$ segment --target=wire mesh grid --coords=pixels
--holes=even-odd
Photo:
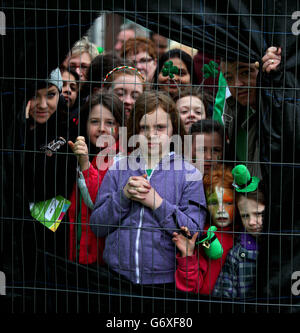
[[[1,70],[1,234],[0,300],[4,311],[10,313],[215,313],[299,312],[299,198],[297,187],[299,176],[299,93],[298,70],[299,0],[292,3],[277,1],[171,1],[127,1],[71,3],[67,1],[2,1],[0,8]],[[217,242],[221,249],[216,259],[210,254]]]

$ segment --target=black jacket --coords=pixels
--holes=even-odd
[[[44,124],[37,124],[34,129],[29,129],[32,124],[31,118],[26,121],[26,130],[24,138],[24,156],[25,182],[26,186],[25,191],[30,202],[44,201],[52,198],[59,194],[68,199],[75,179],[76,163],[76,159],[73,154],[67,143],[70,138],[74,141],[74,136],[69,132],[73,132],[73,122],[66,123],[62,118],[58,111]]]

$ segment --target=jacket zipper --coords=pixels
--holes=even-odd
[[[135,248],[136,248],[135,252],[136,274],[136,283],[140,284],[140,277],[139,258],[139,251],[140,237],[142,224],[143,220],[144,212],[144,205],[141,209],[140,214],[140,218],[137,233]],[[150,176],[147,175],[147,179],[149,182],[152,175],[155,168],[152,171]]]
[[[137,232],[136,243],[135,262],[136,260],[136,283],[140,284],[140,277],[139,260],[139,252],[138,254],[139,249],[139,245],[141,229],[144,212],[144,207],[142,207],[140,213],[140,218]]]
[[[140,283],[140,277],[139,258],[139,252],[138,254],[139,249],[140,237],[141,229],[143,220],[144,212],[144,205],[141,209],[140,214],[140,219],[138,227],[136,240],[135,247],[135,252],[136,274],[136,283]],[[151,178],[155,169],[156,169],[157,165],[152,169],[150,176],[147,175],[147,179],[149,182]],[[169,155],[171,155],[170,156],[174,154],[172,151]],[[147,174],[146,172],[147,167],[146,169],[145,167],[145,173]]]

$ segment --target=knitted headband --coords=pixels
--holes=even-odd
[[[60,93],[62,91],[63,83],[61,73],[58,67],[51,72],[49,77],[47,81],[49,85],[50,84],[55,85],[58,89]]]
[[[127,69],[131,70],[136,72],[136,73],[142,80],[144,83],[144,79],[142,75],[136,68],[129,66],[119,66],[115,68],[114,69],[107,73],[103,81],[103,86],[104,84],[109,77],[114,73],[118,71],[124,70]]]

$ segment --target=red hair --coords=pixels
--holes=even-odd
[[[232,184],[233,182],[232,168],[224,164],[219,164],[216,166],[206,174],[204,175],[203,180],[204,187],[206,192],[212,193],[214,189],[217,185],[220,185],[225,188],[231,189],[233,190]]]

